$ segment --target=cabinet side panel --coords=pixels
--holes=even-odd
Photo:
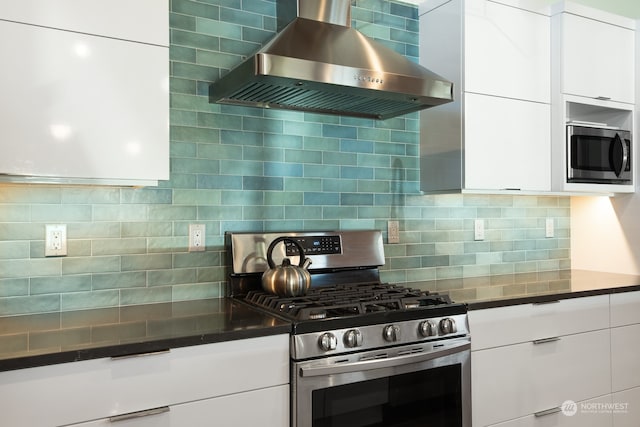
[[[437,107],[420,111],[420,157],[421,191],[432,192],[460,189],[462,185],[462,138],[461,117],[462,95],[461,58],[462,40],[461,1],[453,0],[420,16],[420,64],[454,83],[454,101]]]

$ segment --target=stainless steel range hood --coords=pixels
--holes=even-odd
[[[453,84],[387,47],[365,36],[351,27],[351,0],[278,0],[278,20],[291,22],[260,50],[210,86],[209,102],[284,109],[379,119],[384,119],[453,101]]]

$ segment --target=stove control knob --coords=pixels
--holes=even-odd
[[[444,334],[454,333],[457,332],[457,328],[455,322],[452,318],[445,318],[440,321],[440,331]]]
[[[437,336],[437,326],[435,322],[431,320],[427,320],[422,322],[419,324],[419,331],[420,335],[424,337]]]
[[[388,325],[384,327],[383,332],[383,337],[385,341],[389,342],[393,342],[397,341],[400,337],[400,329],[398,326],[394,325]]]
[[[335,335],[333,333],[327,332],[328,333],[323,333],[319,338],[318,343],[321,349],[325,351],[335,350],[337,347],[337,339]]]
[[[363,342],[363,337],[361,332],[357,329],[351,329],[346,332],[343,338],[344,344],[347,348],[352,348],[361,346]]]

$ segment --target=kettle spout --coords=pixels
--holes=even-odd
[[[311,259],[308,257],[306,257],[304,261],[302,266],[301,267],[305,269],[308,269],[309,265],[313,264],[312,263]]]

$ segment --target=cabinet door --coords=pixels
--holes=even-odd
[[[167,0],[111,0],[107,1],[101,0],[2,0],[0,4],[0,19],[77,32],[159,45],[169,47],[169,8]]]
[[[474,426],[484,426],[558,407],[568,400],[576,402],[611,393],[610,345],[609,329],[561,337],[555,341],[540,343],[531,342],[472,352],[472,401]]]
[[[489,1],[466,1],[464,42],[465,50],[465,91],[547,103],[550,103],[550,21],[549,17]]]
[[[611,329],[612,383],[612,388],[614,392],[636,387],[640,387],[640,324],[635,324]]]
[[[636,387],[625,391],[614,393],[612,397],[613,405],[613,427],[636,427],[640,426],[640,387]]]
[[[465,189],[493,189],[497,190],[512,189],[543,191],[549,191],[551,178],[550,169],[550,105],[482,95],[465,93],[465,104]]]
[[[601,97],[624,103],[634,103],[635,81],[635,36],[632,30],[603,22],[567,13],[562,13],[563,74],[562,80],[563,88],[562,93],[595,98]]]
[[[3,95],[0,105],[0,124],[3,134],[0,146],[0,173],[18,176],[36,176],[51,180],[74,179],[80,181],[90,179],[111,183],[155,184],[156,180],[169,179],[169,139],[168,48],[5,21],[0,21],[0,54],[3,58],[3,77],[0,81],[0,91]]]
[[[182,404],[164,408],[154,413],[152,411],[119,418],[116,423],[109,419],[102,419],[73,425],[73,427],[105,427],[109,426],[128,427],[209,427],[213,425],[220,426],[252,426],[275,427],[289,427],[289,386],[274,387]]]

